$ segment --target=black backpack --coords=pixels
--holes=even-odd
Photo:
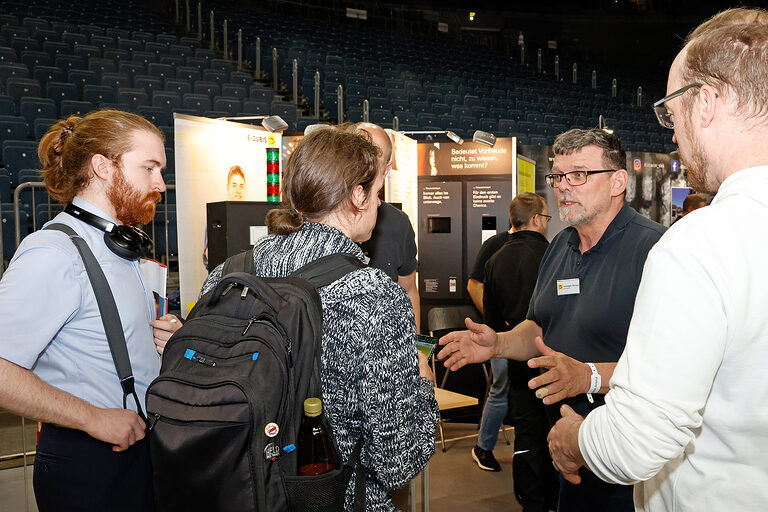
[[[360,453],[362,439],[358,440],[350,460],[344,467],[316,477],[297,477],[296,441],[305,397],[320,397],[320,358],[323,314],[317,289],[365,265],[352,255],[336,254],[320,258],[284,278],[261,278],[245,272],[228,272],[234,268],[252,270],[252,250],[226,261],[223,277],[215,287],[199,299],[183,326],[172,336],[165,347],[160,375],[148,388],[146,399],[157,511],[222,512],[342,511],[347,484]],[[356,465],[355,510],[364,510],[364,478],[362,468]]]

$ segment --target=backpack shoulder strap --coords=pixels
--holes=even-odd
[[[226,259],[222,271],[222,276],[235,272],[244,272],[252,275],[254,266],[253,261],[253,250],[252,248],[246,251],[241,252]]]
[[[306,280],[317,288],[325,286],[332,283],[353,271],[365,267],[363,262],[351,254],[339,253],[335,253],[320,258],[301,267],[291,274],[292,276],[299,277]]]

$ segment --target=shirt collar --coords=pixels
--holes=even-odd
[[[88,211],[88,212],[98,216],[111,222],[118,226],[119,224],[116,220],[102,210],[91,203],[85,200],[78,196],[76,196],[71,202],[76,206]]]
[[[508,241],[510,240],[522,238],[540,239],[546,241],[547,241],[546,237],[537,231],[529,230],[522,230],[520,231],[512,232]]]
[[[625,202],[620,210],[608,226],[598,242],[590,249],[585,254],[593,252],[599,252],[602,247],[613,237],[620,232],[639,214]],[[577,231],[574,227],[568,227],[571,231],[567,242],[570,247],[575,250],[579,251],[581,241]]]
[[[754,196],[755,190],[765,188],[756,186],[756,181],[761,181],[768,184],[768,166],[758,166],[740,170],[732,174],[723,181],[711,204],[715,204],[731,195],[734,195],[745,191]]]

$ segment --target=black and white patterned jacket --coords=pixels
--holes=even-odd
[[[414,313],[409,298],[403,289],[378,269],[364,267],[319,290],[323,308],[322,364],[321,378],[324,410],[335,434],[343,459],[347,460],[359,435],[365,436],[360,460],[369,473],[366,482],[366,509],[372,511],[397,511],[387,493],[403,486],[420,472],[433,454],[438,411],[431,382],[419,375],[415,339]],[[254,248],[254,274],[265,277],[281,277],[320,257],[338,252],[349,253],[363,260],[362,250],[338,229],[322,224],[306,222],[300,231],[287,235],[271,235],[260,240]],[[202,294],[212,288],[221,277],[221,265],[211,272],[203,287]],[[352,510],[351,489],[348,489],[346,510]]]

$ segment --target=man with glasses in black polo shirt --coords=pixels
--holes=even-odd
[[[666,229],[641,216],[623,201],[627,180],[626,153],[618,137],[598,129],[572,129],[558,136],[553,147],[555,155],[552,171],[546,181],[554,188],[560,218],[570,225],[554,238],[542,261],[537,282],[525,320],[510,331],[496,334],[490,327],[465,320],[469,331],[453,332],[439,341],[445,347],[438,356],[452,370],[493,357],[529,361],[529,367],[542,369],[542,374],[528,383],[547,407],[552,424],[560,417],[557,407],[564,402],[583,416],[602,404],[614,368],[624,348],[635,297],[647,254]],[[561,479],[559,511],[633,511],[632,487],[604,483],[586,469],[582,469],[580,486]]]

